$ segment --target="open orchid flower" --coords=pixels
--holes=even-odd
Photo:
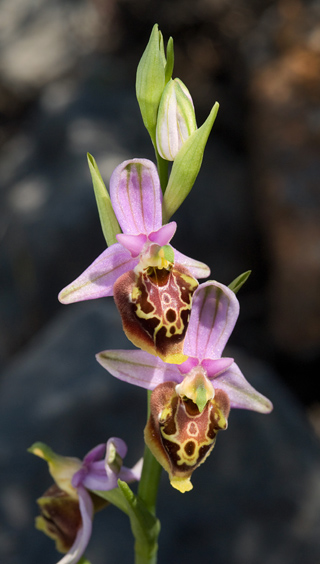
[[[87,546],[91,536],[93,515],[96,510],[100,509],[104,502],[101,498],[92,494],[90,490],[107,491],[116,488],[118,479],[130,482],[141,479],[142,459],[131,469],[122,466],[122,460],[126,455],[127,447],[123,440],[116,438],[110,438],[106,444],[101,444],[92,449],[83,459],[60,456],[55,453],[45,444],[38,442],[32,445],[28,450],[48,462],[50,474],[56,482],[38,499],[41,515],[36,518],[36,527],[44,532],[51,538],[55,540],[57,550],[66,554],[57,564],[76,564],[82,556]]]
[[[235,325],[239,312],[239,303],[234,293],[224,285],[214,281],[209,281],[199,286],[194,294],[191,315],[184,343],[183,353],[189,358],[180,365],[164,363],[160,358],[156,358],[143,351],[108,350],[97,354],[97,361],[114,376],[125,381],[154,391],[151,396],[151,414],[145,430],[145,440],[151,451],[168,473],[172,486],[183,492],[190,490],[192,486],[190,479],[193,470],[203,462],[213,448],[218,430],[226,428],[230,408],[242,408],[268,414],[272,409],[272,403],[249,384],[232,358],[223,358],[221,355]]]
[[[183,343],[188,321],[192,295],[198,284],[195,279],[209,276],[210,270],[206,265],[184,255],[173,248],[169,243],[176,230],[176,222],[171,222],[162,226],[162,194],[159,178],[155,165],[147,159],[132,159],[119,165],[112,174],[110,181],[110,196],[113,208],[123,233],[117,235],[118,241],[105,250],[79,277],[60,292],[59,299],[63,304],[114,295],[115,301],[122,317],[124,330],[130,340],[137,346],[170,362],[182,362],[186,357],[181,356]]]

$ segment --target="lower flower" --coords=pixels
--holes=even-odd
[[[221,356],[238,316],[239,306],[236,296],[229,288],[215,281],[209,281],[199,286],[194,292],[190,318],[183,345],[183,353],[188,359],[180,364],[169,363],[144,351],[134,350],[115,350],[103,351],[97,355],[98,362],[114,376],[129,383],[151,390],[151,413],[145,432],[145,440],[153,454],[168,473],[172,486],[183,492],[193,489],[189,478],[192,473],[206,458],[213,448],[218,431],[226,428],[230,408],[247,409],[267,414],[272,410],[272,403],[255,389],[245,378],[234,359]]]
[[[190,478],[193,472],[208,456],[213,449],[218,431],[227,428],[227,419],[230,409],[230,403],[227,394],[221,390],[217,391],[214,397],[205,401],[204,409],[200,410],[196,403],[183,393],[178,393],[178,387],[175,382],[166,382],[156,387],[151,396],[150,407],[150,416],[145,431],[145,441],[154,456],[167,472],[172,486],[183,493],[192,489]]]
[[[126,456],[127,449],[126,444],[120,438],[110,438],[106,444],[100,444],[89,452],[82,460],[58,455],[43,443],[36,443],[27,450],[32,453],[44,459],[48,462],[50,474],[56,482],[37,500],[41,515],[36,518],[36,528],[42,531],[55,541],[57,550],[66,554],[57,564],[76,564],[83,555],[91,537],[93,514],[108,504],[90,490],[106,491],[116,488],[118,479],[130,482],[140,479],[141,473],[142,461],[140,461],[131,469],[124,467],[121,460]]]

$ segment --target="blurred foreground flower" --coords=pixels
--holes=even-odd
[[[84,552],[91,537],[93,513],[108,503],[103,500],[89,490],[106,491],[116,488],[118,479],[128,482],[139,480],[141,475],[142,459],[131,469],[122,466],[122,461],[126,454],[127,448],[126,444],[120,438],[110,438],[106,444],[100,444],[89,452],[82,461],[77,458],[59,456],[43,443],[38,442],[33,444],[28,451],[48,461],[49,471],[55,482],[43,495],[38,501],[41,515],[36,518],[36,528],[43,531],[51,538],[55,540],[57,550],[66,554],[57,564],[77,564]]]
[[[211,272],[206,265],[182,254],[168,244],[176,231],[176,223],[172,222],[162,226],[162,194],[156,167],[151,161],[144,159],[134,159],[124,162],[115,169],[110,180],[110,195],[113,208],[123,233],[117,235],[118,243],[113,244],[108,248],[73,282],[60,292],[59,299],[64,304],[113,295],[122,317],[124,329],[129,339],[137,346],[153,354],[157,354],[171,362],[182,362],[185,357],[181,356],[183,340],[186,332],[192,295],[198,284],[195,278],[207,277]]]
[[[221,355],[231,334],[239,314],[239,303],[234,293],[227,287],[217,282],[210,281],[199,286],[194,295],[190,320],[184,343],[183,351],[189,358],[180,365],[169,364],[142,351],[104,351],[97,355],[98,362],[114,376],[125,381],[154,391],[151,396],[151,414],[145,430],[145,440],[154,456],[169,474],[172,486],[183,492],[193,489],[190,479],[192,473],[205,459],[213,448],[218,430],[227,428],[227,420],[230,408],[242,408],[268,414],[272,409],[272,403],[249,384],[232,358],[222,358]]]

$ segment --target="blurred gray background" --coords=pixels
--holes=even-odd
[[[85,154],[92,153],[107,184],[114,168],[124,159],[155,156],[141,120],[134,87],[136,68],[154,23],[158,23],[166,42],[171,34],[175,42],[175,75],[184,80],[194,99],[198,125],[202,124],[216,99],[221,106],[205,152],[203,166],[192,192],[174,217],[179,226],[173,242],[176,249],[209,263],[213,278],[227,284],[246,269],[254,272],[239,294],[241,315],[231,340],[232,352],[248,379],[275,403],[275,412],[269,417],[244,412],[231,414],[229,430],[218,438],[216,450],[194,476],[194,492],[182,496],[170,489],[164,476],[159,511],[162,524],[160,562],[179,562],[193,556],[206,562],[315,564],[320,561],[320,457],[319,446],[320,396],[318,383],[320,348],[320,8],[318,2],[291,0],[211,0],[156,2],[145,0],[1,0],[0,5],[0,503],[0,561],[9,564],[50,564],[58,560],[51,541],[33,529],[36,501],[51,482],[43,462],[24,452],[33,441],[42,440],[63,454],[82,457],[91,447],[113,435],[123,437],[129,444],[128,463],[133,464],[142,453],[142,429],[145,417],[145,392],[115,381],[94,361],[94,354],[102,349],[128,347],[112,299],[62,306],[55,296],[105,249]],[[125,519],[112,508],[96,517],[95,537],[90,545],[92,564],[131,562],[131,540]]]

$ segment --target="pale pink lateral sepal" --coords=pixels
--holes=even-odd
[[[210,268],[204,263],[191,258],[178,251],[174,249],[175,264],[176,266],[180,265],[187,269],[190,274],[196,279],[207,278],[210,274]]]
[[[216,359],[220,357],[231,334],[239,314],[239,303],[234,293],[224,285],[214,281],[209,281],[199,286],[195,292],[193,298],[191,314],[187,333],[184,346],[184,354],[198,358],[200,362],[205,359]]]
[[[110,181],[110,195],[113,208],[123,232],[127,234],[148,234],[159,229],[162,224],[162,195],[159,178],[156,167],[153,162],[146,159],[130,159],[120,164],[113,172]]]
[[[271,401],[261,394],[254,388],[249,383],[245,378],[236,363],[233,363],[225,372],[215,378],[210,378],[210,374],[207,375],[212,381],[214,388],[223,390],[228,396],[230,400],[230,404],[232,408],[247,409],[266,414],[271,412],[273,408]]]
[[[132,257],[129,251],[118,242],[104,251],[79,277],[61,291],[58,298],[61,303],[66,304],[86,300],[94,299],[113,295],[113,286],[116,280],[124,273],[134,268],[139,260]]]
[[[183,376],[179,370],[178,365],[164,363],[160,358],[140,350],[106,350],[96,355],[97,361],[111,374],[119,379],[127,382],[147,389],[152,390],[158,385],[164,382],[170,381],[174,381],[178,383],[182,382]]]

